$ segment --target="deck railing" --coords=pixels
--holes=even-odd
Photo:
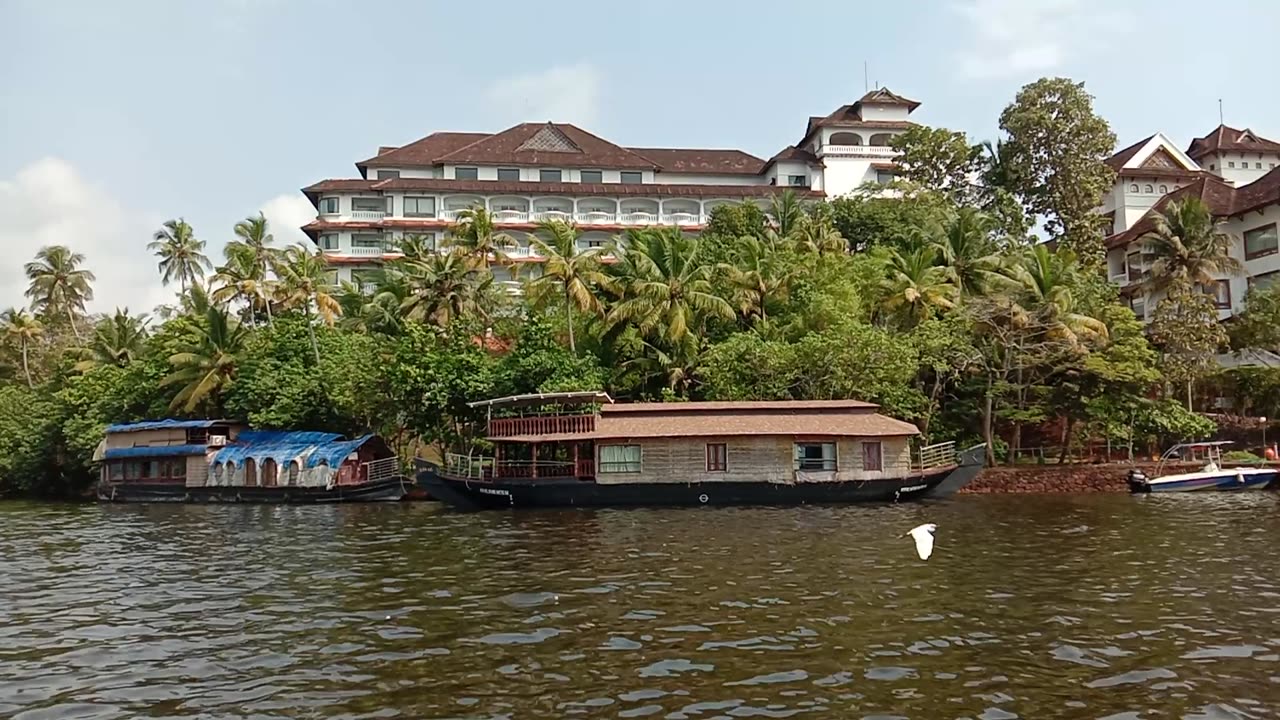
[[[520,460],[496,460],[487,456],[470,456],[455,454],[446,454],[443,472],[449,476],[477,480],[507,479],[576,478],[594,478],[595,464],[593,458],[581,458],[576,461],[540,460],[536,461]]]
[[[954,440],[921,447],[917,453],[917,469],[923,471],[957,464],[957,455]]]
[[[383,480],[392,479],[403,474],[399,458],[394,456],[369,461],[363,463],[364,475],[367,482],[374,482]]]
[[[484,456],[474,456],[449,453],[445,455],[444,472],[450,476],[471,479],[491,479],[493,471],[493,458]]]
[[[596,417],[593,413],[581,415],[554,415],[506,418],[491,418],[488,423],[488,436],[493,437],[507,437],[521,435],[540,435],[594,432],[596,425]]]

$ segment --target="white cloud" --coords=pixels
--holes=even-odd
[[[290,244],[302,244],[313,249],[314,245],[300,229],[304,225],[314,220],[317,214],[316,209],[307,198],[299,194],[283,194],[271,199],[262,205],[260,210],[266,217],[277,247],[284,247]]]
[[[601,73],[590,64],[580,64],[557,66],[541,71],[526,73],[499,80],[486,90],[485,98],[492,108],[492,114],[507,123],[556,121],[573,123],[588,129],[596,124],[600,108],[602,79]]]
[[[157,304],[169,301],[173,293],[162,286],[153,255],[145,248],[162,219],[155,215],[126,208],[109,193],[87,182],[73,165],[56,157],[46,157],[19,169],[11,179],[0,179],[0,244],[8,259],[0,265],[0,306],[26,306],[24,266],[42,246],[61,244],[85,255],[85,267],[95,273],[94,298],[87,308],[92,312],[107,312],[126,305],[134,312],[148,312]]]
[[[1047,72],[1060,67],[1074,57],[1084,56],[1101,46],[1112,42],[1131,27],[1131,19],[1125,11],[1110,7],[1101,0],[961,0],[952,7],[969,23],[972,33],[968,46],[959,53],[957,67],[961,75],[974,79],[1021,76]]]

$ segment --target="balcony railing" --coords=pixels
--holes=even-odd
[[[351,214],[352,220],[381,220],[387,216],[386,212],[382,210],[353,210]]]
[[[539,211],[529,212],[513,210],[498,210],[491,213],[494,222],[501,224],[534,224],[546,221],[557,221],[569,222],[580,225],[670,225],[693,226],[706,224],[708,216],[699,212],[677,212],[669,213],[589,211],[572,213],[561,211]],[[438,219],[447,222],[456,222],[463,210],[442,210],[438,215]]]
[[[353,256],[366,256],[379,257],[392,251],[390,247],[384,246],[353,246],[350,250],[349,254]]]
[[[891,147],[885,146],[857,145],[824,145],[819,148],[816,154],[820,157],[828,155],[876,158],[895,158],[899,153]]]
[[[596,417],[593,413],[584,415],[560,415],[506,418],[493,418],[489,420],[487,434],[491,437],[506,437],[522,435],[539,435],[594,432],[596,425]]]
[[[443,473],[448,476],[473,480],[486,481],[496,478],[511,479],[567,478],[590,478],[595,476],[595,464],[593,458],[580,458],[575,461],[561,461],[549,460],[527,461],[498,460],[487,456],[468,456],[446,453]]]

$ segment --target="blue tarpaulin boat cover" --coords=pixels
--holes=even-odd
[[[148,421],[110,425],[107,429],[107,433],[113,433],[172,429],[206,428],[216,424],[226,424],[227,420],[197,420],[165,419],[164,420]]]
[[[352,453],[374,436],[367,435],[351,440],[343,440],[340,434],[306,431],[285,431],[247,430],[240,433],[232,444],[221,449],[213,459],[213,463],[226,463],[242,466],[246,460],[251,458],[260,466],[265,459],[272,459],[281,467],[287,467],[290,462],[299,460],[303,468],[314,468],[323,464],[335,469]]]
[[[115,448],[108,448],[104,450],[102,457],[106,459],[172,457],[202,455],[206,452],[207,446],[198,444],[190,445],[146,446]]]

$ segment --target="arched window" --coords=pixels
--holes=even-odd
[[[1168,190],[1167,186],[1162,184],[1159,188],[1159,192],[1162,194],[1167,194]]]
[[[278,466],[274,459],[268,458],[263,461],[261,469],[262,486],[273,487],[277,485]]]
[[[1147,193],[1153,193],[1154,189],[1152,185],[1148,184],[1144,186],[1144,192]]]
[[[287,484],[290,486],[297,486],[301,470],[301,461],[295,459],[289,463]]]
[[[244,464],[244,486],[257,486],[258,482],[256,461],[252,458],[247,458]]]
[[[1139,192],[1139,188],[1137,184],[1131,184],[1129,191],[1135,193]]]
[[[859,134],[850,132],[838,132],[831,135],[829,140],[829,144],[834,145],[862,146],[863,142],[862,138]]]

